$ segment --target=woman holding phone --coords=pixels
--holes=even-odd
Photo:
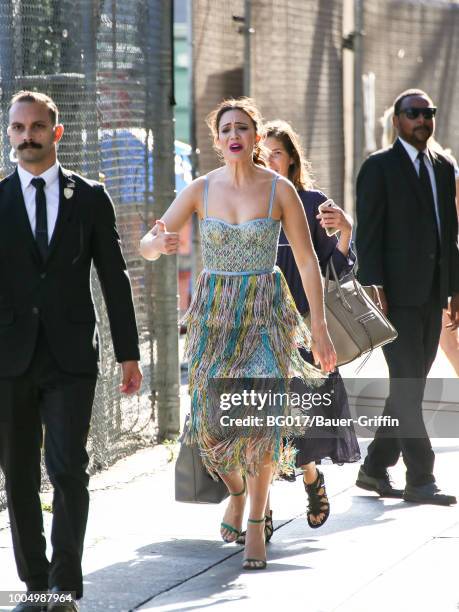
[[[282,176],[289,179],[295,187],[305,210],[313,245],[323,274],[329,261],[333,262],[338,276],[343,276],[352,269],[355,262],[355,255],[351,248],[352,218],[319,191],[314,189],[309,170],[309,165],[304,156],[299,138],[288,122],[277,120],[265,125],[265,145],[270,151],[269,166]],[[316,463],[327,457],[339,464],[358,461],[360,457],[359,447],[353,428],[344,428],[339,431],[329,431],[330,435],[323,437],[324,432],[308,433],[308,437],[295,438],[294,444],[298,451],[295,464],[303,470],[303,480],[308,499],[307,521],[313,529],[323,525],[329,516],[330,506],[326,492],[323,473],[317,469]],[[285,233],[281,231],[278,249],[277,264],[283,272],[299,312],[304,316],[309,312],[309,304],[300,282],[300,278],[290,244]],[[342,378],[336,369],[330,376],[326,384],[333,388],[335,400],[331,408],[334,414],[328,416],[349,417],[348,401]],[[310,363],[314,361],[310,352],[302,351],[303,358]],[[266,516],[272,516],[270,510]],[[334,234],[339,231],[339,238]]]

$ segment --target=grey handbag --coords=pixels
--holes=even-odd
[[[210,503],[217,504],[224,500],[229,494],[228,490],[224,482],[220,479],[216,481],[208,473],[203,463],[198,446],[196,444],[188,445],[182,442],[175,467],[175,500],[180,502],[195,503]],[[188,416],[185,423],[184,434],[188,425]]]
[[[396,339],[397,331],[383,313],[370,298],[365,290],[358,282],[352,272],[340,281],[337,275],[332,260],[327,264],[324,293],[325,312],[328,329],[337,354],[337,365],[344,365],[367,353],[371,354],[372,350]],[[330,280],[330,273],[332,274],[334,282]],[[308,314],[307,320],[309,324],[310,319]]]

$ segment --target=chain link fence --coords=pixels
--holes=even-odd
[[[252,0],[248,14],[242,0],[222,3],[215,0],[196,0],[193,4],[193,60],[195,103],[196,139],[199,150],[199,169],[201,174],[207,172],[219,164],[212,148],[212,142],[204,118],[223,98],[248,93],[254,97],[266,119],[282,118],[288,120],[301,135],[307,156],[312,163],[318,186],[340,203],[343,198],[344,146],[342,100],[342,69],[341,52],[342,30],[342,2],[329,0]],[[250,74],[249,91],[244,92],[244,72]],[[246,36],[250,37],[248,47],[245,40]]]
[[[392,103],[397,95],[406,89],[413,87],[424,89],[432,98],[438,109],[436,127],[436,138],[445,147],[451,148],[454,155],[459,155],[459,116],[456,111],[459,98],[459,81],[457,77],[457,60],[459,56],[459,2],[443,0],[399,0],[395,1],[365,0],[362,4],[363,35],[362,39],[363,73],[374,73],[374,90],[370,92],[366,102],[370,107],[374,106],[376,139],[374,147],[365,146],[366,150],[381,147],[381,127],[377,120]]]
[[[192,23],[193,51],[192,66],[194,86],[194,115],[196,145],[199,152],[198,159],[199,173],[203,174],[220,165],[212,146],[212,139],[205,118],[220,101],[227,97],[237,97],[243,95],[244,37],[240,31],[241,25],[233,17],[244,17],[244,0],[231,0],[227,2],[216,0],[195,0],[193,4]]]
[[[25,0],[0,0],[0,115],[2,142],[0,161],[3,176],[14,168],[6,135],[8,99],[20,88],[37,89],[51,95],[57,101],[66,130],[59,152],[61,164],[88,177],[103,179],[116,204],[118,223],[132,282],[139,326],[145,383],[139,398],[120,398],[118,391],[118,368],[113,356],[107,320],[96,278],[94,292],[100,317],[102,371],[97,390],[90,443],[92,470],[100,468],[154,439],[157,425],[155,367],[157,344],[153,322],[152,267],[140,260],[137,247],[147,219],[154,217],[157,155],[165,136],[165,124],[154,115],[163,106],[165,74],[158,65],[170,50],[164,46],[165,33],[160,13],[168,3],[157,0]],[[289,120],[301,136],[319,188],[338,201],[343,202],[344,162],[342,63],[342,27],[344,3],[337,0],[193,0],[192,9],[193,121],[201,175],[219,165],[204,117],[226,96],[254,95],[266,119],[281,118]],[[361,131],[369,137],[363,150],[379,148],[381,129],[377,120],[399,92],[413,86],[424,88],[438,105],[437,138],[441,144],[459,155],[459,116],[454,112],[459,94],[456,64],[459,50],[459,2],[444,0],[355,0],[362,12],[361,59],[366,81],[363,104],[366,119]],[[170,148],[171,132],[163,149]],[[0,481],[0,506],[3,501]]]
[[[51,95],[58,105],[66,132],[58,152],[61,164],[89,178],[103,180],[115,203],[119,230],[130,275],[139,327],[144,384],[138,397],[122,398],[119,393],[120,371],[113,354],[107,316],[100,289],[94,274],[93,292],[99,317],[102,366],[97,388],[89,444],[92,471],[105,467],[136,449],[152,443],[157,432],[157,416],[155,412],[155,366],[156,341],[152,318],[151,279],[152,267],[141,259],[138,253],[138,242],[145,229],[145,221],[154,207],[153,168],[164,134],[164,126],[156,133],[151,114],[164,96],[164,74],[160,74],[162,17],[165,6],[162,0],[41,0],[0,0],[0,26],[1,130],[3,141],[0,151],[0,162],[3,176],[14,169],[6,136],[8,101],[13,93],[23,88],[38,90]],[[173,142],[173,124],[169,122],[170,138],[165,146]],[[3,486],[0,481],[0,507],[4,502]]]
[[[342,52],[342,18],[343,2],[339,0],[253,0],[250,25],[254,33],[250,35],[251,49],[251,82],[250,93],[255,97],[266,119],[283,119],[289,121],[302,138],[306,156],[312,164],[313,173],[318,187],[339,203],[343,204],[344,158]]]
[[[398,93],[409,87],[421,87],[429,93],[438,107],[436,136],[440,143],[459,156],[459,118],[454,109],[459,93],[456,61],[459,51],[459,2],[455,0],[356,0],[352,3],[332,0],[233,0],[223,3],[213,0],[196,0],[193,4],[193,58],[196,140],[199,151],[199,172],[204,173],[219,165],[204,118],[208,112],[225,97],[248,93],[255,98],[266,119],[281,118],[288,120],[301,135],[307,156],[312,163],[317,186],[339,202],[343,202],[344,182],[343,47],[343,10],[360,10],[362,27],[354,34],[362,40],[357,50],[364,77],[362,117],[356,117],[362,142],[357,143],[361,156],[355,160],[357,167],[365,155],[380,146],[382,129],[378,119],[391,104]]]

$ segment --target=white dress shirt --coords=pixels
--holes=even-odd
[[[36,176],[27,171],[18,164],[18,172],[27,213],[33,234],[35,237],[36,221],[36,189],[31,183],[32,178],[42,178],[46,183],[44,188],[46,199],[48,234],[48,243],[50,242],[55,228],[59,206],[59,164],[56,160],[56,163],[39,176]]]
[[[429,175],[434,199],[435,214],[437,225],[437,229],[440,236],[440,222],[438,200],[436,183],[434,170],[428,148],[423,150],[425,164]],[[417,149],[409,143],[405,141],[399,136],[398,138],[408,154],[419,177],[420,167],[420,162],[417,157],[419,153],[418,149]]]

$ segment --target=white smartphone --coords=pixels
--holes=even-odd
[[[326,201],[319,205],[318,209],[321,214],[324,210],[332,208],[338,208],[337,206],[332,199],[327,199]],[[324,228],[328,236],[332,236],[338,232],[339,230],[336,228]]]

